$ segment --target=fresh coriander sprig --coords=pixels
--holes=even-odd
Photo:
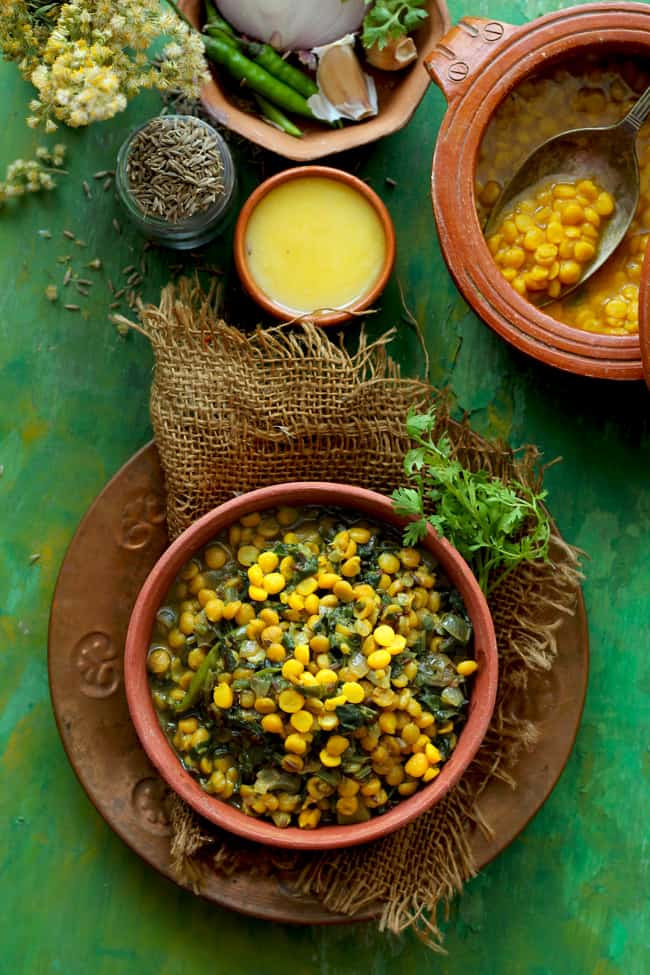
[[[428,523],[455,547],[471,566],[484,593],[489,594],[520,562],[547,558],[551,525],[542,504],[547,492],[536,492],[514,479],[507,484],[483,470],[474,472],[465,468],[453,457],[450,439],[444,434],[434,441],[432,434],[436,420],[435,407],[431,409],[422,415],[410,410],[406,423],[407,432],[416,445],[404,457],[404,471],[413,486],[396,489],[392,496],[395,513],[413,518],[404,530],[404,544],[416,544],[426,533]],[[432,514],[424,513],[431,506]]]
[[[428,15],[425,8],[426,0],[376,0],[366,15],[363,22],[362,44],[367,50],[376,44],[381,51],[391,41],[412,33]]]

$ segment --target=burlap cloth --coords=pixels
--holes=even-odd
[[[247,335],[218,319],[212,299],[193,282],[184,280],[163,290],[160,307],[146,306],[140,310],[140,324],[128,323],[148,337],[156,356],[149,407],[166,482],[168,529],[172,538],[208,510],[236,494],[264,485],[292,480],[335,480],[389,493],[403,482],[402,459],[409,446],[404,424],[409,407],[438,402],[438,429],[447,431],[459,459],[466,465],[539,487],[541,478],[536,449],[527,447],[516,459],[505,445],[489,441],[450,417],[444,395],[421,380],[402,378],[385,350],[392,333],[369,345],[362,334],[354,354],[331,341],[325,331],[308,324],[259,329]],[[180,878],[200,887],[202,869],[261,871],[267,874],[291,869],[296,891],[315,896],[331,911],[351,915],[378,904],[381,928],[399,932],[411,926],[431,947],[440,948],[439,913],[475,873],[470,841],[473,829],[491,830],[478,811],[477,799],[493,777],[514,784],[511,772],[521,749],[535,745],[537,729],[518,712],[530,673],[551,669],[557,653],[556,632],[559,618],[574,613],[580,578],[577,553],[554,534],[550,562],[523,565],[490,598],[500,656],[500,683],[494,715],[482,748],[457,787],[434,808],[403,829],[373,844],[332,853],[279,854],[246,844],[204,822],[174,795],[170,808],[172,826],[171,854]]]

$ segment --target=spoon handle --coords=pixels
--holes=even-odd
[[[624,128],[633,133],[637,133],[650,113],[650,87],[648,87],[636,102],[632,109],[623,119],[620,124]]]

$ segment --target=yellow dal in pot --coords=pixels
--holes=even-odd
[[[504,187],[530,152],[545,140],[567,129],[609,125],[618,121],[631,109],[639,95],[650,83],[647,60],[614,55],[606,57],[574,57],[524,81],[508,95],[495,113],[487,129],[480,149],[476,175],[476,200],[479,219],[485,222]],[[640,199],[636,214],[623,241],[601,268],[574,292],[545,306],[544,312],[559,321],[585,331],[617,335],[629,335],[638,333],[639,285],[644,254],[650,235],[650,122],[645,122],[638,135],[636,145],[640,169]]]

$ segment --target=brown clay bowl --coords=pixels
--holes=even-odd
[[[643,265],[639,297],[639,337],[644,379],[650,390],[650,250],[647,250]]]
[[[544,66],[573,55],[618,53],[650,57],[650,6],[637,3],[599,3],[580,6],[554,12],[522,26],[466,16],[440,42],[425,61],[427,69],[449,102],[439,133],[432,168],[432,193],[434,213],[443,254],[454,280],[471,307],[496,332],[519,349],[549,365],[580,375],[622,380],[639,380],[643,374],[638,337],[589,333],[558,322],[530,304],[509,287],[498,272],[481,231],[474,200],[474,176],[481,142],[494,111],[513,88]]]
[[[330,129],[320,123],[301,118],[298,123],[305,135],[300,139],[276,129],[259,117],[243,108],[237,94],[237,86],[224,73],[212,65],[212,80],[204,86],[201,96],[202,103],[216,122],[236,132],[252,142],[291,160],[307,162],[371,143],[404,127],[411,118],[427,89],[427,79],[422,67],[425,55],[449,28],[451,23],[445,0],[427,0],[428,18],[413,36],[420,56],[405,69],[397,72],[380,71],[364,64],[364,70],[374,77],[377,88],[379,107],[378,115],[358,123],[345,123],[342,129]],[[179,6],[193,25],[201,29],[205,21],[203,0],[180,0]]]
[[[255,208],[270,191],[278,186],[294,180],[310,177],[331,179],[345,184],[360,193],[373,207],[381,222],[385,238],[385,260],[380,275],[365,295],[340,310],[301,316],[321,326],[335,325],[348,320],[371,305],[384,289],[394,266],[396,247],[396,238],[393,222],[385,205],[376,193],[364,182],[346,171],[324,166],[302,166],[283,171],[261,183],[248,198],[240,212],[235,229],[233,247],[235,264],[242,283],[249,294],[258,304],[275,317],[285,321],[292,317],[291,313],[278,304],[260,288],[251,273],[247,262],[245,242],[248,223]]]
[[[436,779],[389,811],[364,823],[304,830],[293,827],[283,829],[249,816],[206,793],[181,765],[158,722],[148,686],[146,659],[154,617],[181,566],[219,531],[244,515],[279,505],[332,505],[357,511],[378,521],[401,527],[405,522],[394,514],[390,498],[358,487],[322,482],[279,484],[250,492],[221,505],[194,523],[160,557],[144,584],[133,609],[125,645],[124,676],[128,706],[137,734],[148,756],[168,785],[205,819],[230,832],[265,845],[297,849],[331,849],[373,841],[407,824],[442,798],[456,784],[475,755],[486,732],[494,707],[498,676],[498,660],[494,630],[488,606],[469,567],[454,548],[430,529],[422,545],[432,553],[454,587],[460,592],[474,628],[475,657],[479,663],[466,720],[455,750]]]

